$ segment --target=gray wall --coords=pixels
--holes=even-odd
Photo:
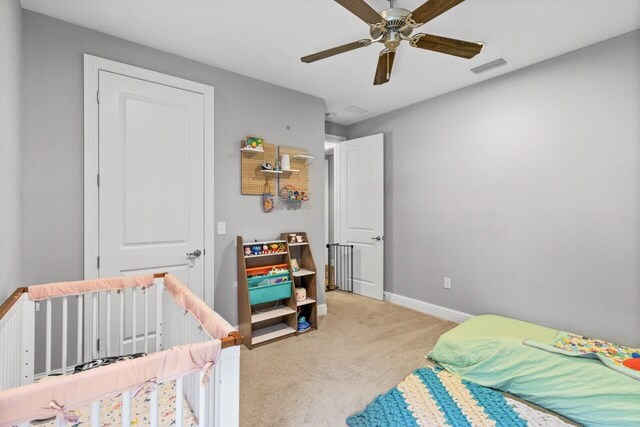
[[[328,134],[338,136],[346,137],[347,135],[347,126],[327,121],[326,123],[325,121],[325,133]]]
[[[87,53],[215,86],[215,221],[227,221],[227,235],[215,237],[216,283],[206,283],[206,294],[211,295],[215,285],[215,309],[234,325],[237,321],[235,235],[253,239],[273,238],[286,231],[308,231],[316,258],[324,253],[323,184],[324,100],[182,58],[35,13],[24,10],[25,63],[24,84],[24,115],[30,119],[24,123],[24,247],[27,261],[23,277],[28,284],[48,281],[82,279],[83,272],[83,54]],[[275,144],[305,147],[319,160],[310,170],[312,200],[299,210],[287,209],[279,205],[271,214],[262,214],[260,197],[240,195],[240,139],[249,134],[258,134]],[[323,303],[324,269],[318,270],[319,298]]]
[[[386,188],[385,234],[386,238],[385,287],[387,291],[475,314],[495,313],[633,345],[640,345],[640,30],[627,34],[488,81],[350,126],[347,132],[350,138],[385,132]],[[452,277],[452,291],[443,289],[444,276]]]
[[[21,103],[22,23],[22,11],[18,0],[0,0],[0,7],[0,302],[4,300],[12,291],[22,283],[22,237],[21,160]]]

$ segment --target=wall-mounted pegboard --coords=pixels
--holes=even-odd
[[[284,187],[290,186],[299,191],[309,194],[309,175],[308,171],[310,160],[314,157],[309,155],[307,149],[293,147],[279,146],[278,149],[278,159],[281,160],[283,154],[288,154],[290,158],[290,171],[283,171],[283,173],[279,175],[279,184],[278,195]]]
[[[276,157],[276,149],[275,145],[264,142],[262,151],[242,149],[241,154],[241,194],[246,195],[261,195],[268,192],[275,195],[276,187],[276,181],[278,174],[266,172],[262,172],[262,164],[268,161],[271,165],[275,165]]]

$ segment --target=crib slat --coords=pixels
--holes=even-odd
[[[99,357],[98,352],[98,321],[97,317],[98,315],[98,292],[93,292],[92,295],[92,359],[95,359]]]
[[[124,347],[124,294],[124,290],[119,290],[118,292],[120,296],[120,316],[119,329],[120,327],[119,336],[119,354],[124,354],[123,345]]]
[[[46,375],[49,375],[51,371],[51,351],[52,339],[51,335],[52,311],[52,304],[51,299],[47,299],[46,302],[46,353],[45,369]]]
[[[182,427],[184,418],[183,410],[184,388],[183,381],[183,377],[181,377],[176,379],[176,406],[175,417],[176,427]]]
[[[131,425],[131,391],[126,391],[121,394],[122,403],[121,410],[121,414],[122,426],[127,427]]]
[[[148,288],[143,288],[144,296],[144,352],[148,354],[148,333],[149,335],[148,326]]]
[[[105,336],[106,344],[106,356],[111,356],[111,300],[111,296],[112,292],[108,291],[106,294],[106,338]]]
[[[91,426],[94,427],[100,427],[100,401],[96,401],[92,403],[91,408]]]
[[[82,359],[83,337],[83,310],[84,300],[83,295],[78,295],[77,298],[77,353],[76,364],[80,364],[84,361]]]
[[[62,349],[61,362],[62,374],[64,375],[66,374],[67,360],[67,339],[68,315],[68,301],[67,296],[64,296],[62,302]]]
[[[136,322],[137,318],[137,287],[133,287],[132,290],[132,332],[131,336],[132,344],[132,353],[136,353],[136,340],[137,326]]]
[[[158,410],[159,412],[158,403],[158,391],[160,384],[153,389],[150,396],[149,409],[149,415],[150,423],[151,427],[158,427]]]
[[[205,371],[201,370],[198,377],[199,391],[199,404],[198,409],[199,407],[198,417],[200,426],[204,427],[207,425],[206,418],[206,394],[207,388],[204,384]]]

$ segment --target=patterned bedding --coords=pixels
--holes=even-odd
[[[347,419],[347,424],[351,427],[416,426],[450,427],[485,426],[522,427],[528,426],[547,427],[564,427],[569,425],[553,415],[542,412],[523,403],[507,397],[496,391],[465,380],[442,369],[438,368],[422,368],[415,371],[397,386],[388,392],[379,396],[361,412],[353,415]]]
[[[158,404],[159,408],[158,415],[158,427],[167,427],[175,425],[176,396],[175,389],[175,381],[170,381],[160,385],[158,392]],[[144,391],[140,391],[131,401],[131,426],[150,426],[149,413],[150,395]],[[119,395],[101,401],[100,424],[103,427],[121,426],[121,410],[122,402]],[[86,406],[79,409],[68,411],[74,413],[79,416],[79,421],[71,427],[81,427],[91,425],[91,410],[90,406]],[[183,399],[183,426],[188,427],[197,426],[198,422],[187,402],[186,399]],[[36,425],[56,427],[56,421],[54,419],[43,422],[34,422],[31,424]]]

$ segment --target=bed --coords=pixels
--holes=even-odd
[[[483,315],[471,319],[442,335],[438,342],[428,357],[450,372],[477,384],[510,393],[523,399],[555,412],[583,425],[609,427],[640,426],[640,381],[621,374],[613,370],[596,360],[570,357],[541,350],[523,344],[524,340],[546,343],[554,340],[559,331],[529,323],[494,315]]]
[[[203,426],[237,426],[239,422],[239,346],[243,340],[238,332],[171,274],[145,275],[48,284],[19,288],[0,307],[0,426],[39,424],[44,425],[100,425]],[[109,356],[119,360],[110,364],[103,363]],[[74,373],[78,361],[83,368]],[[119,357],[136,353],[136,357]]]

